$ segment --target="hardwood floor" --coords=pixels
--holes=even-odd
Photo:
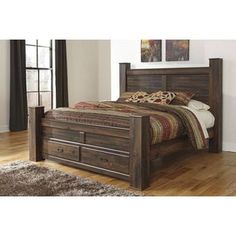
[[[142,192],[145,195],[153,196],[158,195],[165,196],[169,195],[176,196],[184,196],[188,195],[197,196],[209,196],[236,195],[236,153],[224,152],[220,154],[212,154],[204,152],[200,152],[195,154],[164,160],[162,166],[157,174],[152,178],[150,186],[148,189]],[[9,162],[17,160],[28,160],[28,132],[24,131],[25,132],[7,133],[0,133],[0,165]],[[85,177],[98,181],[105,184],[110,184],[121,188],[130,189],[129,184],[126,182],[109,177],[92,173],[92,172],[85,171],[48,161],[35,163],[38,165],[54,168],[68,173]]]

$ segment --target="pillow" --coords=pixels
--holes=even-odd
[[[166,91],[162,92],[164,91],[160,91],[153,93],[149,95],[146,97],[145,98],[145,102],[151,103],[162,104],[169,104],[175,97],[175,93]]]
[[[187,106],[196,110],[209,110],[210,108],[210,106],[200,101],[195,100],[191,99],[188,104]]]
[[[129,102],[140,103],[144,103],[145,101],[145,99],[148,95],[148,93],[141,91],[137,91],[139,92],[136,92],[130,97],[126,99],[125,98],[125,102]]]
[[[191,92],[174,92],[176,96],[175,97],[173,101],[172,100],[171,104],[176,105],[187,105],[191,99],[193,97],[194,97],[195,94]]]
[[[123,92],[119,98],[116,100],[119,102],[125,102],[125,100],[129,98],[136,93],[134,92]]]

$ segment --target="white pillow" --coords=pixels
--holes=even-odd
[[[210,108],[210,106],[206,104],[196,100],[191,99],[188,104],[188,107],[191,108],[195,109],[196,110],[209,110]]]

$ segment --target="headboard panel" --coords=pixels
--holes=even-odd
[[[145,75],[129,76],[128,74],[127,81],[127,91],[133,92],[143,90],[141,91],[145,90],[147,92],[154,92],[158,90],[162,90],[162,75]]]
[[[209,76],[210,72],[209,67],[177,68],[155,69],[130,69],[130,63],[129,68],[126,72],[126,78],[124,75],[125,82],[123,86],[124,91],[120,91],[121,93],[125,91],[133,92],[138,91],[145,91],[151,93],[159,90],[178,91],[190,91],[196,94],[195,98],[205,103],[209,103]],[[129,63],[122,64],[120,66],[124,66]]]
[[[203,102],[208,104],[209,102],[209,89],[208,91],[209,83],[209,72],[208,74],[204,74],[196,75],[195,74],[189,75],[168,75],[167,78],[167,83],[166,90],[171,91],[190,91],[195,93],[195,99]]]
[[[215,136],[211,144],[212,151],[218,151],[222,149],[222,78],[222,64],[223,60],[219,58],[214,59],[209,59],[209,66],[205,67],[196,67],[174,68],[148,69],[131,69],[131,63],[120,63],[120,94],[127,91],[131,92],[134,91],[141,91],[152,92],[160,90],[175,91],[190,91],[196,93],[195,99],[211,105],[211,111],[216,118],[214,129]]]

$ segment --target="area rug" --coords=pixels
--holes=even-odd
[[[16,161],[8,164],[0,165],[0,196],[139,196],[138,194],[128,191],[116,188],[112,186],[103,184],[84,178],[67,174],[63,172],[54,169],[50,169],[45,167],[40,167],[30,162],[24,161]]]

